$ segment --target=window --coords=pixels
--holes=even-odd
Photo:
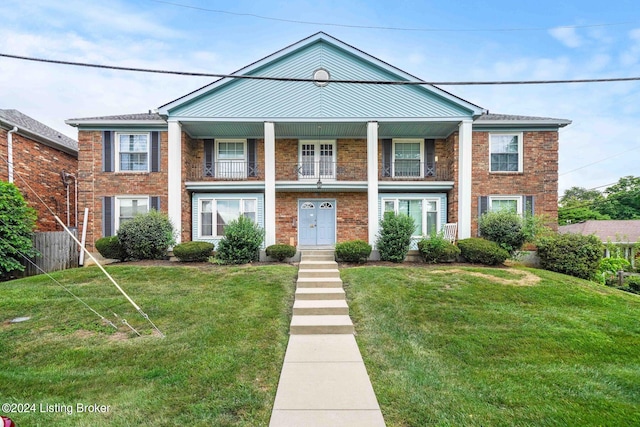
[[[413,218],[416,227],[412,236],[419,237],[438,232],[440,228],[439,213],[439,209],[440,199],[383,199],[384,212],[394,212],[397,214],[405,214]]]
[[[493,133],[489,135],[490,143],[490,172],[522,172],[522,159],[523,155],[522,144],[522,133]]]
[[[217,178],[238,179],[246,178],[246,140],[216,140],[217,148],[216,157],[218,161],[217,174]]]
[[[489,196],[488,201],[488,209],[493,212],[506,210],[522,214],[522,196]]]
[[[134,197],[116,197],[116,207],[115,230],[119,229],[120,225],[132,219],[137,215],[147,213],[149,210],[149,197],[143,196],[138,196]]]
[[[232,221],[241,216],[249,218],[256,223],[257,219],[257,200],[252,198],[242,199],[202,199],[200,202],[200,228],[199,226],[200,237],[215,237],[224,236],[227,225]]]
[[[402,139],[395,139],[393,142],[393,177],[421,177],[421,161],[423,157],[423,144],[422,140]]]
[[[301,179],[335,179],[335,162],[336,154],[334,141],[301,141],[299,149],[299,159],[298,174]]]
[[[145,172],[149,171],[149,133],[117,133],[117,143],[118,171]]]

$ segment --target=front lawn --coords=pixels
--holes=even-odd
[[[116,426],[139,425],[168,426],[255,426],[268,424],[287,342],[296,269],[290,266],[230,267],[142,267],[126,265],[107,268],[114,277],[166,336],[161,339],[96,268],[69,270],[54,274],[57,279],[101,313],[112,320],[111,310],[137,328],[144,336],[136,337],[121,325],[119,333],[102,324],[99,319],[45,275],[0,284],[0,403],[35,404],[35,411],[7,414],[20,426]],[[77,404],[110,406],[107,413],[77,413]],[[28,315],[32,320],[10,325],[9,319]],[[69,415],[64,410],[73,407],[73,414]]]
[[[562,275],[540,270],[462,268],[368,267],[342,269],[342,276],[363,357],[388,426],[640,426],[640,297]]]

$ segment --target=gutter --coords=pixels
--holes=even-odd
[[[13,141],[12,134],[18,131],[17,125],[12,128],[12,129],[7,132],[7,146],[8,168],[8,182],[13,184],[14,180],[14,176],[13,155]]]

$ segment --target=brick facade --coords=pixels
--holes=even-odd
[[[289,244],[292,240],[297,246],[298,234],[298,199],[327,199],[336,201],[336,225],[337,243],[355,239],[368,240],[367,211],[367,194],[362,192],[279,192],[276,195],[276,239],[278,243]]]
[[[62,170],[77,176],[78,160],[75,156],[51,147],[16,132],[12,134],[13,148],[14,183],[20,190],[27,203],[37,211],[36,231],[59,231],[63,229],[57,222],[49,210],[50,208],[66,225],[67,221],[67,191],[60,174]],[[8,163],[4,160],[8,158],[8,131],[0,127],[0,179],[8,182]],[[72,178],[69,187],[69,224],[73,227],[75,223],[75,184]],[[47,206],[39,200],[38,195],[42,200]]]
[[[107,196],[111,197],[125,195],[155,196],[160,197],[160,210],[166,213],[168,204],[167,189],[167,164],[168,160],[167,143],[167,131],[160,132],[160,172],[103,172],[102,145],[102,132],[80,130],[78,134],[79,146],[79,197],[80,227],[82,223],[85,208],[89,208],[89,216],[86,241],[88,250],[93,250],[95,241],[103,236],[102,229],[103,197]]]
[[[535,215],[541,215],[549,219],[549,224],[557,228],[558,178],[558,131],[547,131],[523,132],[523,172],[490,172],[489,163],[489,132],[474,131],[472,142],[473,151],[472,182],[472,236],[477,235],[478,197],[492,195],[530,195],[534,196]]]

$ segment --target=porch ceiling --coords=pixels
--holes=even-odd
[[[285,122],[274,121],[276,138],[366,138],[366,131],[367,125],[366,121],[356,122]],[[197,139],[206,138],[264,138],[264,126],[262,122],[227,121],[223,122],[213,121],[182,121],[182,127],[192,137]],[[409,137],[424,138],[445,138],[458,128],[459,121],[385,121],[379,123],[379,138]]]

